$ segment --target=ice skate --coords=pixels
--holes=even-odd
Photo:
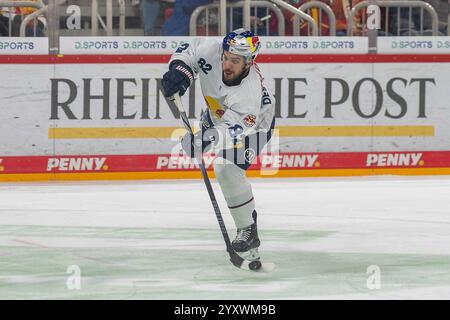
[[[257,249],[260,245],[260,241],[258,237],[256,223],[254,223],[247,227],[238,229],[236,238],[233,240],[232,245],[233,249],[238,253],[242,253],[249,252],[253,249]]]

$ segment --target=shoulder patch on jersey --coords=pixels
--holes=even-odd
[[[243,122],[245,126],[250,127],[254,126],[256,123],[256,116],[252,114],[248,114],[243,120]]]

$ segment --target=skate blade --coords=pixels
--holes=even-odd
[[[260,259],[260,254],[259,256],[258,248],[255,248],[245,252],[237,252],[237,253],[242,259],[252,262],[250,261],[255,261]]]
[[[269,272],[275,269],[275,264],[270,262],[263,262],[260,260],[260,256],[257,247],[246,252],[241,252],[237,253],[243,260],[242,265],[241,263],[240,269],[241,269],[254,272]]]

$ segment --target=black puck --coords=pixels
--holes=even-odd
[[[255,270],[259,270],[262,266],[261,262],[257,260],[255,261],[253,261],[249,263],[249,269],[255,271]]]

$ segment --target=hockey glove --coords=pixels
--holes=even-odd
[[[194,79],[193,73],[191,68],[183,62],[179,60],[176,60],[171,63],[169,67],[169,71],[164,74],[161,83],[162,87],[162,91],[165,97],[170,97],[177,93],[182,97]]]
[[[214,128],[210,128],[208,129],[199,131],[193,135],[188,132],[182,139],[181,144],[184,151],[189,157],[194,158],[200,158],[204,151],[208,151],[210,147],[218,140],[218,131]]]

